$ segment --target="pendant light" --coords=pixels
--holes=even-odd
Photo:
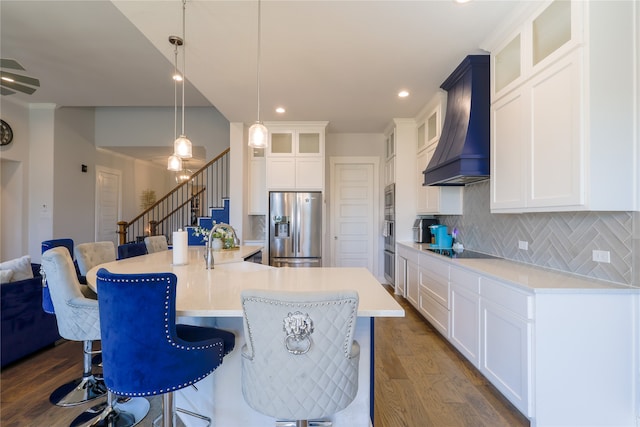
[[[178,71],[178,46],[183,46],[183,39],[177,36],[169,36],[169,41],[174,47],[174,73],[173,77],[174,83],[174,139],[177,135],[177,87],[178,81],[183,81],[183,77]],[[183,167],[182,162],[182,158],[177,155],[174,148],[174,152],[168,159],[168,163],[167,170],[177,172],[181,171]]]
[[[182,91],[182,100],[181,105],[182,109],[181,124],[181,134],[174,140],[174,154],[168,158],[168,170],[177,171],[182,171],[182,159],[187,159],[192,157],[192,143],[185,135],[185,94],[184,96],[186,77],[186,49],[183,47],[183,61],[182,74],[178,73],[177,64],[178,46],[184,46],[186,29],[186,0],[182,1],[182,27],[183,31],[182,38],[175,36],[170,36],[169,41],[174,47],[175,66],[174,81],[174,137],[177,133],[177,84],[180,80]]]
[[[182,119],[181,117],[182,130],[180,136],[174,141],[174,154],[182,158],[192,158],[192,143],[185,135],[185,96],[186,72],[186,47],[183,47],[182,54],[183,63],[182,76]],[[186,40],[186,17],[185,19],[186,11],[186,0],[183,0],[182,17],[183,34],[182,35],[183,45]]]
[[[265,149],[268,145],[268,130],[260,120],[260,63],[261,55],[260,57],[261,49],[261,2],[258,0],[258,14],[257,60],[257,121],[249,128],[248,135],[248,146],[255,148],[260,148]]]

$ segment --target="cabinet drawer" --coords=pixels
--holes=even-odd
[[[480,275],[464,270],[452,267],[450,269],[450,283],[453,284],[455,283],[457,286],[474,293],[479,295],[480,289]]]
[[[446,309],[449,310],[449,286],[447,278],[433,272],[433,271],[422,268],[420,268],[419,281],[421,290],[428,294]]]
[[[419,310],[425,317],[443,336],[448,338],[449,324],[449,310],[443,306],[433,298],[423,289],[421,288],[419,298]]]
[[[419,263],[419,252],[413,249],[407,248],[406,246],[402,245],[398,244],[400,245],[397,245],[397,255],[404,258],[408,261],[413,263],[416,265],[420,264]]]
[[[443,277],[448,281],[449,277],[449,263],[445,262],[439,260],[434,258],[437,255],[421,254],[420,259],[420,267],[436,274]]]
[[[510,286],[494,280],[481,277],[480,283],[481,288],[480,292],[481,296],[525,319],[533,319],[533,300],[532,295],[516,289]]]

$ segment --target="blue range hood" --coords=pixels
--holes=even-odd
[[[440,139],[433,156],[424,172],[424,185],[443,186],[460,186],[489,179],[490,171],[490,91],[489,55],[468,55],[440,87],[448,92],[445,119]]]

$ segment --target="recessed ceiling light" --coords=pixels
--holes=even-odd
[[[403,98],[407,97],[409,96],[409,92],[405,90],[403,90],[398,93],[398,97]]]
[[[462,4],[465,3],[472,1],[473,0],[452,0],[456,3]]]
[[[282,114],[286,112],[285,108],[281,107],[277,107],[275,111],[276,111],[276,113]]]

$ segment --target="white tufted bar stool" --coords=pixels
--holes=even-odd
[[[100,326],[97,300],[87,298],[82,294],[74,265],[69,252],[66,247],[61,246],[45,251],[42,257],[42,268],[45,272],[56,317],[59,333],[63,338],[74,341],[82,341],[84,345],[84,370],[82,378],[75,380],[60,387],[53,392],[50,397],[51,403],[60,406],[74,406],[105,395],[107,390],[102,380],[93,376],[91,363],[92,345],[93,340],[100,340]]]
[[[245,400],[256,411],[280,420],[275,424],[300,426],[331,425],[330,421],[322,420],[346,408],[355,399],[358,389],[358,369],[360,349],[354,338],[358,305],[358,294],[353,291],[331,292],[280,292],[256,290],[245,290],[241,294],[246,343],[242,349],[242,389]]]
[[[75,246],[75,255],[81,275],[86,276],[88,271],[92,268],[100,264],[109,262],[116,261],[116,251],[114,243],[110,241],[102,241],[100,242],[96,242],[82,243]]]
[[[157,236],[148,236],[144,238],[144,242],[146,246],[147,250],[149,254],[157,252],[164,251],[168,250],[168,244],[166,236],[162,235]]]

